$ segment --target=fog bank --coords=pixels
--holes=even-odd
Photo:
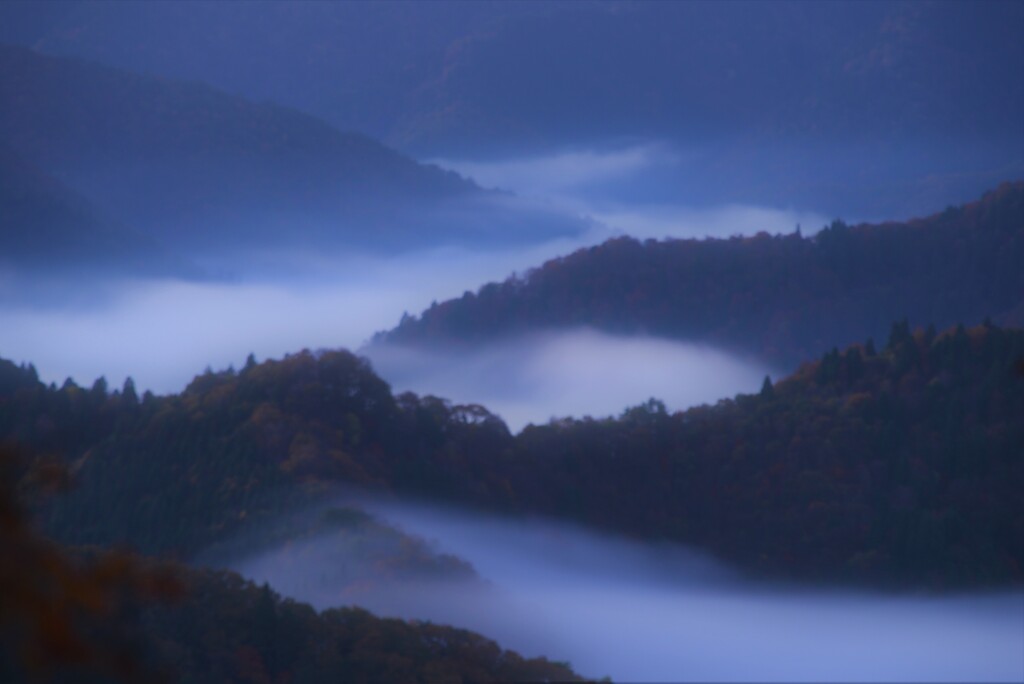
[[[608,417],[653,397],[663,400],[671,411],[758,390],[766,374],[772,373],[766,366],[699,345],[646,337],[620,337],[585,329],[522,336],[469,350],[431,351],[392,345],[374,345],[364,350],[378,372],[398,390],[445,397],[457,403],[479,403],[502,417],[514,432],[529,423],[542,424],[554,417]]]
[[[66,285],[67,295],[55,304],[53,296],[43,303],[30,299],[0,305],[0,357],[35,364],[43,381],[61,383],[68,376],[85,385],[103,374],[113,385],[132,375],[138,387],[160,393],[177,392],[206,367],[240,366],[251,351],[259,359],[276,357],[305,348],[357,348],[378,331],[394,327],[405,312],[418,313],[433,301],[457,296],[488,281],[503,278],[576,245],[561,239],[524,248],[477,252],[456,248],[443,248],[390,257],[350,254],[345,256],[297,251],[245,255],[248,270],[262,272],[263,278],[196,282],[173,280],[125,280],[105,283],[82,297]]]
[[[436,548],[470,562],[486,583],[407,583],[404,587],[339,599],[321,567],[291,563],[287,547],[235,564],[235,570],[321,608],[352,602],[384,615],[430,620],[476,630],[519,652],[570,661],[577,671],[589,677],[609,676],[620,681],[1020,681],[1024,675],[1024,593],[1006,593],[938,598],[843,592],[806,592],[755,585],[737,580],[732,573],[705,556],[680,547],[645,545],[541,520],[511,521],[468,512],[364,499],[367,510],[413,534],[433,540]]]
[[[360,348],[375,332],[396,326],[404,313],[418,313],[434,302],[456,297],[489,281],[500,280],[581,246],[586,239],[601,240],[597,232],[588,238],[560,239],[512,249],[470,251],[463,248],[442,248],[389,257],[352,254],[342,256],[298,251],[246,255],[248,271],[263,273],[263,278],[216,281],[140,280],[110,282],[93,290],[65,285],[67,300],[43,305],[33,301],[0,303],[0,357],[35,364],[43,381],[60,384],[68,377],[85,386],[104,375],[112,386],[118,386],[131,375],[140,391],[177,392],[208,366],[216,370],[242,365],[250,352],[262,361],[306,348]],[[587,367],[606,365],[612,354],[651,352],[630,362],[643,376],[657,375],[653,367],[664,360],[677,368],[685,360],[664,343],[629,346],[607,342],[585,345],[578,355],[565,348],[574,337],[530,347],[544,355],[531,364],[520,350],[514,359],[525,372],[535,374],[529,382],[549,387],[547,403],[528,417],[541,420],[582,410],[618,411],[626,406],[618,396],[608,392],[609,404],[574,404],[572,387],[563,388],[569,403],[559,407],[551,403],[561,390],[539,374],[556,354],[573,357],[562,380],[585,383]],[[482,402],[489,397],[472,388],[483,368],[503,362],[491,351],[484,351],[474,362],[478,370],[465,373],[462,385],[418,364],[452,364],[453,359],[373,353],[386,379],[401,387],[442,395],[449,391],[460,401]],[[747,375],[727,363],[720,391],[697,396],[702,402],[756,387]],[[624,394],[641,402],[654,394],[674,398],[656,387]],[[540,398],[522,393],[506,396],[512,415],[518,411],[511,405]]]
[[[432,305],[540,265],[547,260],[625,234],[641,238],[727,236],[760,232],[790,233],[799,223],[808,234],[826,222],[813,212],[736,205],[696,208],[635,197],[626,190],[658,186],[658,180],[681,165],[694,163],[692,157],[662,142],[645,143],[485,163],[444,162],[486,184],[516,191],[519,197],[495,194],[477,206],[451,206],[446,217],[480,228],[473,247],[445,245],[445,237],[428,238],[437,217],[415,219],[402,229],[419,237],[397,253],[310,248],[301,238],[311,218],[299,216],[273,217],[291,247],[269,250],[243,244],[198,259],[197,267],[210,277],[202,281],[98,278],[95,282],[71,277],[27,285],[0,281],[0,357],[35,364],[43,380],[60,384],[68,377],[86,385],[102,375],[115,387],[131,375],[140,391],[177,392],[206,367],[218,369],[241,365],[250,352],[260,360],[308,348],[359,348],[376,332],[396,326],[404,313],[417,314]],[[606,414],[656,395],[679,407],[755,388],[766,371],[706,351],[643,340],[630,349],[625,343],[576,337],[533,344],[540,357],[531,363],[521,353],[487,350],[468,360],[473,368],[461,383],[417,363],[450,367],[453,360],[373,352],[387,379],[400,386],[471,402],[496,401],[513,424],[580,412]],[[501,392],[481,392],[474,380],[508,361],[526,376],[522,380],[503,374]],[[706,362],[722,376],[717,390],[708,389],[715,374],[683,371],[690,360]],[[599,386],[585,377],[588,371],[611,365]],[[379,226],[346,226],[351,234],[374,234]],[[666,387],[665,377],[681,374],[688,378],[677,387]],[[583,345],[577,353],[566,346],[577,341]],[[620,366],[626,352],[638,357]],[[244,230],[246,226],[231,225],[226,232]]]
[[[698,181],[715,162],[716,153],[696,147],[686,151],[662,141],[648,141],[623,145],[605,144],[589,148],[553,151],[545,155],[484,160],[460,159],[434,159],[434,163],[472,179],[481,185],[511,191],[522,197],[595,221],[607,236],[623,234],[642,239],[729,237],[736,235],[750,236],[760,232],[788,234],[798,227],[806,235],[814,234],[834,218],[810,209],[735,203],[709,204],[683,201],[680,196],[693,195]]]

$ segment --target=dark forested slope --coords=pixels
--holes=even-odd
[[[528,428],[518,437],[517,448],[552,465],[551,481],[563,483],[546,507],[579,519],[640,533],[695,543],[741,565],[774,575],[895,585],[946,586],[1024,581],[1024,506],[1014,491],[1024,480],[1024,331],[984,327],[952,330],[939,334],[895,325],[888,346],[877,354],[870,345],[834,350],[773,386],[767,382],[761,393],[669,415],[656,402],[627,411],[618,421],[578,421]],[[523,496],[536,504],[541,493]]]
[[[561,421],[511,435],[501,421],[479,406],[453,406],[435,397],[395,396],[364,362],[346,352],[305,353],[231,372],[200,376],[179,396],[137,398],[131,386],[110,395],[104,386],[47,388],[36,381],[33,369],[5,365],[0,377],[0,436],[68,457],[78,488],[42,512],[55,536],[72,543],[130,543],[145,551],[191,555],[252,525],[303,506],[338,482],[505,511],[548,514],[630,534],[699,545],[745,568],[770,575],[883,584],[941,587],[1022,582],[1024,515],[1018,494],[1024,478],[1024,377],[1016,369],[1024,356],[1024,332],[987,326],[913,333],[902,323],[892,329],[888,347],[876,352],[871,344],[834,351],[759,394],[670,415],[656,401],[627,411],[618,419]]]
[[[713,344],[793,366],[829,347],[885,335],[891,322],[906,317],[934,322],[938,326],[980,322],[987,316],[1012,321],[1024,299],[1024,182],[1006,183],[975,202],[919,220],[852,227],[837,221],[812,237],[759,235],[747,238],[647,241],[622,238],[548,262],[524,276],[486,285],[476,293],[435,305],[417,317],[406,317],[396,329],[377,337],[378,341],[415,345],[470,344],[533,330],[585,325],[615,333],[654,335]]]
[[[314,684],[332,682],[429,682],[433,681],[512,682],[580,681],[570,667],[540,658],[525,658],[474,632],[440,625],[379,618],[359,608],[335,608],[318,613],[308,605],[281,598],[266,587],[258,588],[231,573],[193,570],[186,575],[186,599],[173,606],[149,609],[142,617],[141,627],[159,643],[152,659],[170,674],[184,681],[262,681],[284,681]]]
[[[491,681],[572,681],[578,677],[567,667],[538,658],[525,659],[476,634],[448,627],[378,618],[354,607],[317,612],[307,605],[282,599],[265,586],[261,589],[232,573],[189,569],[141,559],[120,552],[63,548],[40,536],[30,523],[22,499],[37,498],[62,479],[61,470],[50,465],[35,468],[6,448],[0,447],[0,586],[0,681],[19,682],[273,682]]]
[[[193,272],[152,239],[112,224],[89,202],[22,158],[7,145],[0,141],[0,270],[35,274],[59,272],[67,274],[97,271],[154,275],[185,274]]]
[[[491,224],[472,223],[461,213],[490,196],[454,174],[417,163],[362,135],[341,132],[313,116],[266,102],[255,103],[201,84],[135,74],[79,60],[46,56],[18,46],[0,46],[0,133],[21,156],[75,190],[117,221],[179,245],[249,249],[269,244],[285,244],[297,250],[312,244],[406,247],[454,239],[471,240],[516,239],[515,230],[504,235]]]

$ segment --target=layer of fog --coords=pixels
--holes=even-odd
[[[905,137],[897,142],[883,140],[848,142],[798,139],[767,141],[754,138],[742,140],[604,140],[581,146],[553,148],[505,157],[438,157],[434,162],[475,180],[483,186],[507,189],[525,197],[539,198],[600,220],[629,216],[658,227],[652,237],[748,234],[760,230],[788,233],[799,222],[805,235],[814,232],[835,217],[850,223],[901,220],[934,214],[949,206],[972,201],[985,192],[1021,174],[1021,161],[1007,164],[1000,146],[944,139],[939,144],[928,138]],[[723,220],[715,230],[715,219],[723,207],[796,219],[777,227],[756,222],[733,223]],[[662,230],[661,217],[681,218],[685,224],[672,223]],[[687,216],[705,219],[685,226]]]
[[[546,156],[483,161],[444,159],[433,160],[436,165],[458,172],[485,186],[514,191],[517,195],[591,218],[604,228],[607,234],[627,234],[637,239],[694,238],[728,238],[734,236],[749,236],[762,230],[773,234],[793,232],[798,227],[806,234],[812,234],[828,222],[828,218],[819,212],[789,208],[729,204],[720,206],[695,206],[669,200],[678,194],[673,181],[689,167],[691,173],[699,173],[700,153],[683,154],[678,148],[663,142],[643,142],[558,152]]]
[[[556,151],[546,155],[482,161],[451,159],[434,159],[433,163],[471,178],[484,187],[512,190],[527,196],[559,196],[591,186],[621,181],[635,175],[654,169],[675,167],[682,161],[682,155],[668,144],[657,142],[642,142],[610,147]]]
[[[336,254],[296,249],[246,255],[246,271],[260,275],[224,280],[190,281],[158,279],[118,280],[85,288],[85,283],[58,281],[37,298],[21,287],[0,299],[0,357],[36,365],[43,381],[61,384],[67,376],[84,385],[103,375],[115,387],[131,375],[139,388],[159,393],[180,391],[190,379],[207,367],[218,369],[241,365],[250,352],[261,360],[308,348],[359,348],[376,332],[394,327],[405,313],[417,314],[436,301],[443,301],[542,264],[546,260],[604,240],[622,231],[594,222],[588,232],[572,237],[557,237],[515,247],[487,249],[444,247],[389,256],[352,253]],[[786,232],[795,222],[793,216],[780,217],[748,215],[761,228]],[[726,386],[713,398],[732,394],[733,386]],[[650,229],[630,219],[641,236]],[[563,414],[573,411],[568,405],[554,412]],[[697,218],[692,220],[711,226],[712,220]],[[423,388],[440,395],[440,388]]]
[[[217,369],[241,365],[250,352],[261,360],[308,348],[358,348],[376,332],[396,326],[404,312],[417,313],[434,301],[456,296],[487,281],[507,276],[569,246],[560,241],[539,247],[490,252],[468,252],[462,249],[441,249],[389,258],[358,255],[343,257],[305,252],[279,253],[273,263],[277,268],[267,279],[205,282],[166,280],[116,281],[94,295],[90,303],[74,297],[64,306],[40,306],[32,301],[9,304],[0,310],[0,357],[36,364],[43,381],[61,383],[68,375],[83,384],[103,375],[114,384],[131,375],[139,387],[158,392],[176,392],[207,366]]]
[[[377,592],[370,587],[355,598],[325,579],[330,571],[313,563],[291,563],[287,546],[235,562],[232,566],[247,576],[321,608],[354,603],[384,615],[445,623],[476,630],[521,653],[568,660],[581,674],[633,681],[1020,681],[1024,675],[1024,595],[1012,592],[948,597],[897,596],[835,591],[802,591],[749,583],[701,553],[670,545],[650,545],[599,535],[570,525],[538,520],[504,520],[467,512],[363,498],[359,505],[410,533],[432,540],[436,551],[453,554],[471,563],[485,582],[412,582]]]
[[[482,186],[502,189],[596,221],[609,235],[626,234],[643,239],[726,237],[763,232],[788,234],[798,227],[806,235],[814,234],[831,220],[823,214],[807,209],[730,203],[714,206],[701,202],[680,202],[680,177],[699,176],[708,162],[709,151],[683,151],[664,142],[636,142],[628,144],[595,146],[591,148],[556,151],[540,156],[493,160],[436,159],[432,162],[474,180]]]
[[[375,369],[399,391],[408,390],[445,397],[457,403],[479,403],[501,416],[514,432],[529,423],[543,424],[553,417],[580,416],[607,417],[654,397],[663,400],[671,411],[743,393],[756,392],[770,369],[753,361],[747,361],[710,348],[649,337],[620,337],[583,329],[516,337],[470,350],[445,352],[390,345],[375,345],[365,350]]]
[[[0,357],[36,365],[43,381],[61,384],[67,376],[84,385],[103,375],[115,387],[130,375],[138,388],[160,393],[180,391],[192,377],[208,368],[239,367],[250,352],[261,360],[308,348],[360,348],[376,332],[394,327],[405,313],[417,314],[432,304],[540,265],[547,260],[625,233],[644,238],[790,232],[800,223],[808,232],[825,221],[812,213],[766,208],[731,206],[700,209],[625,201],[621,189],[631,184],[645,188],[684,157],[666,146],[648,143],[611,149],[599,149],[492,166],[468,167],[484,182],[529,191],[519,198],[492,196],[496,224],[487,231],[521,231],[520,240],[499,244],[487,239],[472,247],[445,245],[390,254],[309,248],[296,229],[293,246],[267,251],[236,249],[226,258],[212,254],[201,266],[215,277],[202,281],[143,279],[89,283],[68,277],[26,286],[0,281]],[[478,391],[477,376],[489,374],[509,356],[489,349],[469,360],[469,373],[438,373],[412,366],[417,359],[381,352],[373,354],[388,378],[400,386],[480,404],[495,401],[514,423],[576,413],[611,413],[655,395],[676,406],[728,396],[739,390],[755,389],[765,372],[712,352],[654,342],[597,341],[569,354],[566,347],[575,337],[530,346],[540,356],[533,362],[518,352],[512,365],[539,388],[532,393],[511,388],[503,393]],[[607,384],[623,388],[622,394],[596,392],[586,373],[606,365],[614,357],[622,368]],[[710,374],[684,370],[691,360],[721,372],[717,391]],[[452,359],[421,358],[422,363],[451,366]],[[664,377],[690,377],[667,390]],[[509,216],[517,216],[530,225],[509,225]],[[499,211],[503,201],[515,204],[515,211]],[[606,194],[614,199],[602,203],[594,199]],[[570,217],[568,222],[550,219],[560,214]],[[566,234],[570,223],[580,232]],[[416,224],[402,230],[416,232]]]

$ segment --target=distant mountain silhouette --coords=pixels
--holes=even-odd
[[[180,275],[194,273],[184,262],[173,257],[153,240],[110,222],[89,202],[22,158],[8,146],[0,141],[0,269],[22,274],[82,274],[102,272],[126,275]]]
[[[743,203],[812,208],[832,215],[909,218],[946,203],[960,203],[1024,171],[1024,44],[1019,39],[1024,7],[1020,2],[778,2],[435,2],[341,3],[116,3],[96,2],[0,3],[0,40],[29,45],[47,53],[88,58],[129,69],[205,82],[259,100],[268,99],[307,111],[343,129],[359,130],[419,156],[478,159],[503,158],[656,139],[669,141],[685,161],[658,178],[657,201],[691,204]]]
[[[547,143],[614,136],[742,133],[742,138],[804,134],[823,139],[842,134],[852,143],[877,135],[917,136],[923,129],[946,136],[1008,134],[1020,140],[1019,120],[1024,116],[1024,89],[1019,78],[1024,49],[1017,38],[1024,14],[1019,2],[913,3],[887,0],[869,3],[746,2],[344,3],[167,3],[156,6],[83,2],[26,7],[7,2],[0,39],[34,46],[48,53],[92,58],[123,67],[208,82],[255,98],[269,98],[313,113],[340,126],[437,152],[463,146]]]
[[[645,241],[621,238],[550,261],[524,276],[486,285],[474,294],[436,304],[417,317],[406,317],[396,329],[378,336],[378,340],[415,345],[470,345],[525,331],[585,325],[615,333],[646,334],[710,343],[793,366],[823,348],[857,342],[864,334],[882,338],[891,321],[908,317],[933,321],[940,326],[980,322],[987,316],[1013,324],[1020,316],[1024,287],[1024,182],[1004,184],[978,201],[919,220],[851,227],[837,221],[811,238],[797,234],[724,239]]]
[[[400,248],[447,240],[518,239],[514,229],[502,234],[499,218],[490,225],[471,216],[476,204],[489,202],[493,196],[454,174],[417,163],[360,134],[339,132],[323,121],[287,108],[225,94],[205,85],[142,76],[78,60],[43,56],[25,48],[0,46],[0,131],[21,155],[82,194],[112,218],[177,246],[241,249],[268,245],[313,248],[337,245]]]

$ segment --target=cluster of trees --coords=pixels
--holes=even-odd
[[[159,637],[155,662],[170,663],[170,673],[181,682],[287,682],[316,684],[329,682],[540,681],[581,681],[568,666],[541,658],[526,659],[473,632],[431,624],[379,618],[357,608],[330,609],[317,614],[310,606],[281,598],[265,586],[257,587],[232,573],[213,571],[190,571],[186,577],[187,598],[175,606],[151,608],[142,618],[143,629]]]
[[[776,385],[766,380],[762,392],[669,416],[657,402],[632,409],[617,420],[567,422],[526,429],[518,438],[520,450],[544,456],[560,489],[529,493],[549,510],[630,533],[694,543],[759,574],[823,581],[841,580],[878,586],[947,588],[953,586],[1020,583],[1024,578],[1024,507],[1014,492],[1024,481],[1024,377],[1013,368],[1024,356],[1024,335],[1018,330],[960,327],[941,334],[895,325],[887,348],[877,353],[872,343],[832,351]]]
[[[835,345],[845,346],[868,335],[881,339],[891,322],[909,314],[943,328],[961,322],[980,323],[987,315],[1005,324],[1024,324],[1024,182],[1007,183],[977,201],[921,220],[851,227],[837,221],[812,237],[758,235],[746,238],[649,241],[621,238],[547,262],[525,276],[483,286],[477,293],[434,305],[417,317],[406,317],[396,329],[378,336],[378,340],[402,344],[471,345],[493,338],[540,329],[585,325],[616,333],[640,333],[705,342],[753,354],[791,367]]]
[[[1024,378],[1013,369],[1024,356],[1024,332],[992,326],[912,331],[905,322],[892,327],[889,343],[880,351],[870,342],[829,353],[761,392],[670,415],[656,400],[626,411],[618,419],[557,421],[511,434],[502,421],[479,406],[454,406],[436,397],[393,394],[365,361],[347,352],[302,353],[229,372],[200,375],[181,395],[136,398],[130,387],[115,393],[41,385],[30,368],[5,367],[0,376],[0,435],[68,454],[78,487],[39,511],[51,533],[70,543],[128,543],[145,552],[190,556],[259,522],[293,511],[342,482],[513,513],[543,513],[633,535],[696,544],[753,572],[808,580],[864,582],[877,585],[942,587],[1003,584],[1024,581],[1024,515],[1018,494],[1024,479]]]
[[[0,450],[0,563],[0,681],[96,682],[139,681],[291,683],[410,681],[579,681],[578,676],[567,666],[540,658],[526,659],[473,632],[435,625],[379,618],[356,608],[334,609],[319,613],[308,605],[282,599],[265,585],[260,588],[230,572],[191,569],[100,549],[62,547],[38,534],[26,509],[26,494],[40,496],[64,483],[66,472],[55,464],[39,464],[6,447]],[[359,527],[370,523],[365,517],[335,513],[333,523]]]

